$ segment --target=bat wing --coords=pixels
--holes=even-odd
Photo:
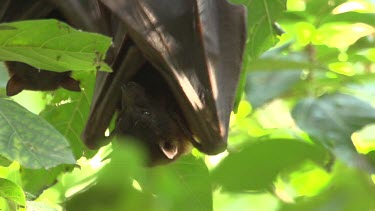
[[[230,4],[225,0],[174,0],[172,4],[170,0],[99,0],[117,15],[125,24],[131,38],[139,48],[144,56],[156,67],[167,82],[178,102],[187,121],[188,125],[198,143],[194,144],[199,150],[208,154],[217,154],[225,149],[228,132],[229,118],[233,107],[235,94],[240,73],[246,35],[246,11],[244,7]]]
[[[3,0],[1,1],[0,2],[0,22],[6,22],[23,20],[30,19],[34,19],[43,18],[54,9],[53,5],[43,0],[30,0],[26,1],[20,0]]]

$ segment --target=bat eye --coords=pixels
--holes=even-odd
[[[161,150],[168,159],[173,159],[178,153],[178,148],[175,142],[164,141],[160,143],[159,142],[159,146]]]

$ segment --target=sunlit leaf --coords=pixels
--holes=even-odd
[[[331,1],[323,0],[312,0],[310,1],[306,1],[306,9],[305,11],[311,15],[313,15],[320,23],[320,19],[322,19],[328,15],[331,15],[332,10],[339,5],[347,1],[345,0],[329,0]]]
[[[37,201],[28,201],[26,202],[27,206],[27,210],[34,211],[57,211],[62,210],[60,209],[62,208],[57,205],[53,206],[49,203]]]
[[[158,197],[158,203],[167,203],[169,210],[179,210],[183,211],[196,210],[204,210],[208,211],[212,210],[212,188],[208,170],[202,159],[198,159],[190,155],[181,158],[175,163],[169,165],[147,170],[145,175],[142,175],[143,179],[138,181],[143,185],[145,192],[150,192]]]
[[[367,13],[349,12],[345,12],[347,13],[342,13],[334,15],[329,16],[324,19],[323,19],[322,23],[336,22],[340,22],[357,23],[359,22],[368,24],[375,27],[375,14],[373,13]]]
[[[67,210],[80,210],[84,209],[93,210],[101,210],[105,209],[116,210],[136,210],[140,208],[148,210],[212,210],[212,194],[208,171],[204,163],[201,159],[197,159],[191,156],[185,157],[171,165],[147,169],[139,163],[142,157],[137,149],[127,145],[126,148],[116,145],[111,156],[111,162],[99,173],[98,184],[89,190],[73,198],[68,204]],[[136,180],[137,185],[133,186]]]
[[[244,146],[240,152],[231,154],[223,160],[213,172],[213,179],[217,185],[221,186],[224,190],[229,191],[240,192],[252,190],[264,190],[271,186],[279,172],[295,166],[307,160],[311,160],[322,166],[327,159],[327,153],[320,147],[297,140],[289,139],[271,139],[269,140],[257,141]]]
[[[0,197],[4,198],[7,200],[14,202],[19,205],[24,206],[26,205],[25,196],[23,190],[16,184],[11,181],[8,180],[3,178],[0,178]]]
[[[316,60],[323,64],[328,64],[331,62],[336,62],[339,54],[340,53],[338,49],[336,48],[331,48],[325,45],[315,45],[314,47],[316,55]]]
[[[105,54],[111,43],[110,38],[98,34],[83,32],[72,28],[68,25],[60,21],[52,20],[42,20],[24,21],[0,24],[0,27],[9,27],[0,31],[0,60],[7,61],[18,61],[26,63],[41,69],[58,71],[60,72],[69,70],[84,71],[93,71],[97,69],[105,71],[110,71],[110,67],[103,62]]]
[[[61,165],[50,169],[30,169],[22,168],[20,173],[21,175],[22,182],[22,186],[23,190],[27,193],[29,201],[31,199],[36,199],[43,191],[51,186],[57,182],[57,177],[63,172],[64,172],[67,167]]]
[[[25,167],[34,169],[43,168],[50,168],[60,164],[74,164],[75,160],[69,147],[69,145],[65,138],[43,119],[36,115],[28,111],[14,102],[9,100],[0,99],[0,154],[10,160],[15,160]]]
[[[240,78],[238,87],[238,91],[236,97],[236,101],[235,110],[236,110],[241,99],[242,93],[245,87],[246,76],[245,71],[249,70],[248,66],[252,60],[256,59],[263,53],[271,47],[277,42],[275,26],[274,24],[282,13],[286,8],[286,0],[280,0],[276,1],[270,0],[263,0],[259,1],[249,0],[230,0],[234,3],[243,4],[247,9],[247,31],[248,35],[244,54],[243,65],[243,72]]]
[[[95,74],[84,73],[80,74],[76,74],[74,77],[81,81],[80,86],[84,89],[78,93],[74,93],[63,90],[59,90],[53,94],[52,102],[42,111],[40,115],[56,128],[62,135],[67,138],[74,154],[77,159],[81,157],[84,153],[86,157],[90,157],[94,155],[96,151],[91,150],[87,150],[80,137],[88,118],[91,101],[95,84]]]
[[[361,23],[347,24],[349,23],[343,23],[328,23],[321,26],[316,32],[312,42],[319,45],[323,44],[332,47],[340,48],[344,49],[348,47],[353,44],[361,38],[367,36],[371,36],[372,33],[374,33],[374,27]]]
[[[277,0],[279,1],[267,0],[256,1],[246,0],[232,0],[232,2],[242,4],[246,6],[248,10],[248,37],[247,48],[244,54],[253,59],[257,58],[260,54],[264,52],[277,42],[275,31],[273,24],[286,8],[286,0]]]
[[[111,162],[102,169],[98,174],[97,184],[87,191],[77,194],[66,203],[66,209],[74,211],[87,210],[99,211],[102,210],[136,210],[140,207],[145,210],[149,210],[155,206],[154,201],[155,199],[149,194],[144,194],[133,188],[132,183],[134,175],[139,175],[142,170],[143,151],[137,146],[126,144],[125,146],[121,145],[113,146],[114,150],[111,155]]]
[[[372,199],[375,194],[375,187],[369,176],[365,174],[357,169],[350,169],[343,166],[339,166],[334,175],[331,182],[322,193],[314,197],[309,198],[307,197],[302,199],[296,203],[292,204],[284,204],[280,210],[285,211],[298,211],[302,210],[306,211],[325,210],[343,210],[347,211],[362,210],[375,210],[375,200]]]

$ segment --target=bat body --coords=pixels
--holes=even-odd
[[[83,141],[89,148],[94,149],[106,144],[104,133],[112,119],[116,116],[115,128],[111,134],[122,136],[133,136],[144,144],[150,155],[150,165],[164,163],[174,160],[190,149],[190,145],[207,154],[216,154],[225,150],[228,133],[229,118],[234,102],[234,98],[240,73],[246,35],[246,12],[243,6],[229,4],[226,0],[84,0],[80,1],[72,0],[63,1],[55,0],[33,0],[38,3],[45,2],[60,14],[54,17],[62,18],[70,24],[83,30],[105,34],[113,38],[113,45],[107,54],[106,61],[113,69],[112,73],[97,72],[96,84],[89,118],[82,134]]]
[[[31,66],[23,63],[17,62],[5,62],[10,78],[7,83],[6,90],[7,96],[11,96],[15,95],[19,93],[23,90],[27,90],[50,91],[55,90],[60,87],[64,88],[71,91],[80,91],[79,81],[75,80],[70,77],[71,73],[70,71],[62,72],[63,73],[42,70],[38,70]]]
[[[139,50],[141,55],[133,55],[132,58],[142,57],[151,64],[160,76],[164,79],[165,85],[172,95],[180,111],[177,116],[181,121],[176,121],[175,125],[184,124],[182,128],[183,133],[194,147],[207,154],[216,154],[225,150],[228,131],[229,117],[232,109],[240,71],[246,35],[245,22],[246,10],[241,6],[232,5],[224,0],[177,0],[172,3],[168,0],[100,0],[103,4],[116,14],[125,26],[127,35]],[[93,105],[88,123],[82,137],[88,146],[95,147],[100,143],[98,137],[108,125],[108,118],[98,124],[99,114],[102,118],[104,113],[111,114],[116,111],[110,109],[109,102],[100,97],[93,101]],[[126,82],[134,76],[140,68],[135,68],[126,61],[114,69],[113,78],[122,73],[121,79]],[[113,90],[118,90],[121,83],[112,83],[109,87]],[[98,87],[98,92],[106,92],[105,90]],[[128,59],[131,54],[127,54]]]
[[[170,162],[177,159],[181,155],[187,152],[192,148],[190,142],[191,136],[189,130],[181,112],[172,94],[164,81],[153,66],[146,62],[141,68],[138,73],[132,80],[121,87],[122,91],[122,99],[121,108],[116,123],[115,134],[119,135],[134,136],[136,140],[141,141],[148,151],[150,157],[148,161],[151,166]]]

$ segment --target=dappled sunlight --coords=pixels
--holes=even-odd
[[[354,23],[350,24],[344,23],[327,23],[321,27],[317,30],[312,43],[319,44],[324,44],[330,47],[336,47],[334,48],[344,49],[353,44],[362,37],[370,35],[375,32],[375,28],[369,25],[362,23]]]
[[[354,1],[349,1],[351,2],[346,2],[342,4],[335,8],[332,12],[332,14],[338,14],[347,12],[351,11],[355,11],[360,10],[358,11],[365,10],[366,8],[366,7],[363,3]]]
[[[158,102],[159,96],[151,101],[134,99],[135,109],[128,111],[136,116],[137,134],[147,134],[145,140],[136,139],[127,129],[133,127],[133,121],[115,121],[116,118],[132,120],[118,104],[122,100],[119,92],[112,92],[117,96],[110,106],[102,108],[101,112],[112,115],[112,122],[103,127],[104,139],[112,139],[110,143],[96,150],[87,149],[81,139],[92,105],[91,100],[98,97],[97,86],[110,87],[101,77],[96,81],[94,70],[72,70],[72,75],[83,85],[80,93],[60,89],[51,92],[25,91],[11,98],[5,96],[9,70],[0,64],[0,210],[71,210],[212,211],[240,211],[244,210],[267,211],[316,210],[320,209],[358,211],[375,210],[375,32],[374,17],[375,5],[373,0],[350,0],[346,1],[326,0],[233,0],[232,3],[244,5],[248,9],[246,46],[241,77],[234,109],[230,115],[227,147],[223,152],[209,156],[195,148],[191,152],[168,160],[167,148],[175,150],[174,145],[162,144],[172,138],[175,145],[180,140],[171,128],[189,138],[196,138],[195,129],[219,138],[226,130],[222,121],[217,129],[209,128],[231,105],[221,107],[215,100],[224,101],[233,95],[221,96],[226,79],[218,81],[214,73],[219,72],[220,60],[211,61],[206,58],[210,49],[221,55],[231,42],[231,35],[225,34],[224,39],[213,37],[217,45],[213,46],[193,31],[209,23],[209,18],[216,17],[225,27],[209,32],[226,33],[230,23],[238,24],[228,11],[239,8],[222,0],[176,1],[134,1],[135,5],[108,0],[102,0],[100,4],[91,5],[92,1],[76,1],[81,7],[73,8],[70,12],[82,11],[82,19],[73,25],[80,26],[79,37],[87,30],[102,32],[102,24],[111,37],[103,38],[103,43],[115,42],[105,61],[109,61],[115,71],[129,70],[116,55],[127,56],[128,50],[134,46],[142,51],[138,59],[167,70],[162,72],[179,100],[176,104],[187,103],[179,107],[168,101],[161,103],[162,109],[150,112],[154,102]],[[66,45],[81,49],[81,39],[68,42],[63,39],[56,43],[60,50]],[[80,58],[73,58],[67,65],[74,67],[91,67],[97,61],[80,64]],[[16,30],[0,22],[0,45],[5,39],[5,34]],[[34,13],[26,7],[10,8],[11,15]],[[154,154],[166,159],[167,164],[150,167]],[[128,83],[134,72],[121,72],[120,85]],[[173,123],[157,122],[158,111],[171,118]],[[208,65],[207,70],[183,69],[196,66],[185,61]],[[0,58],[8,58],[12,49],[4,49],[0,46]],[[199,140],[201,144],[209,143],[213,145],[223,140]],[[181,43],[191,43],[197,49],[183,49]],[[32,36],[37,41],[42,41],[46,32]],[[129,137],[120,138],[110,133],[120,131]],[[96,47],[90,42],[84,49],[91,49],[90,55]],[[9,16],[7,9],[0,14],[0,20]],[[176,27],[180,20],[191,25]],[[64,5],[71,1],[47,1]],[[162,13],[156,8],[167,5],[167,9]],[[208,71],[198,75],[190,74],[195,71]],[[195,8],[204,2],[204,10]],[[193,56],[185,51],[201,52]],[[156,131],[148,136],[149,127]],[[210,8],[219,13],[206,13]],[[100,15],[109,15],[104,22]],[[97,76],[112,77],[98,72]],[[22,33],[17,36],[23,44]],[[53,61],[66,58],[51,57]],[[88,22],[88,28],[79,25]],[[190,31],[196,37],[188,38]],[[68,25],[59,26],[65,31]],[[97,118],[99,125],[104,118]],[[197,62],[194,56],[202,56]],[[180,113],[185,119],[178,119]],[[168,16],[173,11],[173,19]],[[91,21],[93,14],[97,19]]]

